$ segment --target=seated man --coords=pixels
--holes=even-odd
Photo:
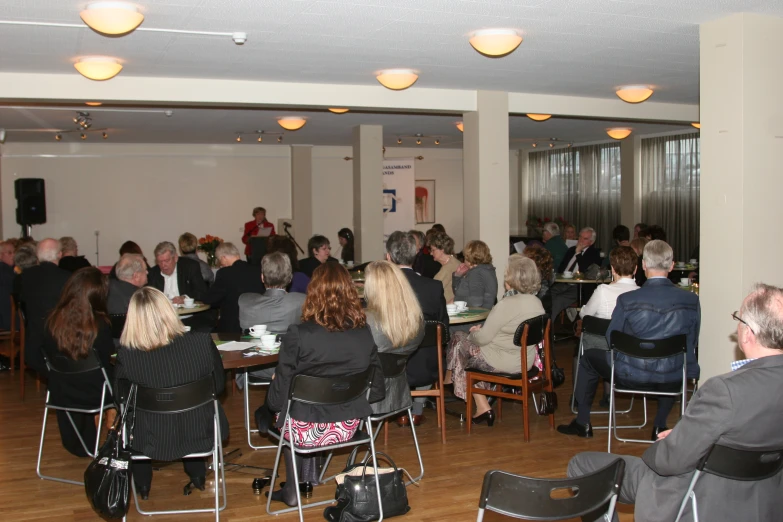
[[[202,276],[207,285],[211,285],[215,279],[215,274],[209,264],[202,260],[197,254],[198,240],[194,234],[190,233],[184,233],[179,237],[178,242],[180,252],[183,257],[196,261],[199,265]]]
[[[154,251],[156,266],[151,268],[148,272],[148,285],[161,291],[175,304],[183,304],[186,296],[202,302],[206,296],[207,287],[197,262],[177,255],[177,251],[171,242],[166,241],[158,244]],[[185,325],[201,332],[211,332],[214,326],[216,316],[214,311],[210,310],[191,315],[184,315],[180,317]]]
[[[635,291],[624,293],[618,297],[606,336],[607,342],[611,342],[611,332],[617,330],[642,339],[662,339],[685,333],[687,339],[687,379],[698,379],[700,370],[696,360],[695,351],[700,325],[700,307],[698,295],[676,288],[666,277],[673,267],[673,251],[665,241],[655,240],[646,244],[643,255],[643,263],[648,279],[643,287]],[[577,418],[568,425],[558,426],[558,432],[566,434],[592,438],[592,428],[590,424],[590,411],[599,378],[611,379],[611,353],[600,350],[588,350],[580,360],[579,377],[574,394],[579,406]],[[615,361],[615,382],[622,387],[669,392],[680,391],[682,383],[681,365],[673,366],[670,359],[659,360],[653,363],[620,354]],[[666,420],[676,397],[662,396],[658,398],[658,409],[652,433],[652,440],[656,440],[658,434],[666,429]]]
[[[302,308],[306,296],[302,293],[288,293],[285,289],[291,282],[293,276],[290,258],[283,252],[274,252],[265,256],[262,260],[260,281],[266,288],[265,293],[245,293],[239,296],[238,304],[239,310],[239,325],[243,330],[255,325],[266,325],[270,333],[285,333],[290,325],[301,323]],[[271,379],[274,373],[275,366],[250,371],[252,376],[264,379]],[[237,384],[241,389],[244,385],[244,374],[239,373],[235,376]]]
[[[70,272],[74,272],[79,269],[91,266],[84,256],[78,256],[78,245],[73,237],[65,236],[60,239],[60,247],[62,252],[62,256],[59,263],[59,267]]]
[[[586,273],[589,267],[593,265],[601,265],[602,261],[598,248],[594,246],[597,234],[593,228],[585,227],[579,233],[577,245],[568,249],[559,266],[555,267],[559,274],[568,271]],[[578,299],[578,290],[575,284],[555,284],[552,290],[552,315],[553,321],[564,310]],[[583,288],[583,300],[588,299],[590,293],[587,288]]]
[[[136,254],[124,254],[115,266],[117,279],[109,279],[109,289],[107,307],[109,314],[126,314],[132,296],[138,288],[145,286],[147,283],[147,266],[142,255]]]
[[[560,229],[558,224],[553,222],[546,222],[543,227],[542,239],[544,243],[544,247],[549,251],[553,258],[553,265],[555,269],[558,269],[562,261],[568,250],[568,248],[564,240],[560,234]]]
[[[204,300],[205,303],[220,309],[220,316],[216,330],[223,333],[241,333],[238,300],[241,295],[247,293],[264,293],[260,266],[251,266],[248,262],[240,260],[240,253],[236,246],[228,242],[223,242],[216,249],[215,254],[222,268],[217,273],[214,284],[210,287]]]
[[[697,464],[715,443],[728,446],[756,450],[783,448],[783,436],[779,421],[783,416],[783,347],[783,289],[762,284],[755,287],[742,305],[738,316],[736,312],[738,345],[748,359],[731,364],[735,371],[712,378],[700,386],[689,403],[685,413],[674,429],[660,433],[657,441],[639,457],[588,452],[578,454],[569,462],[568,477],[580,476],[597,470],[620,458],[626,462],[619,502],[635,505],[635,521],[674,521]],[[783,489],[783,478],[779,472],[777,476],[760,481],[733,481],[709,473],[701,476],[694,490],[698,503],[699,519],[707,521],[730,521],[757,522],[779,520],[783,505],[780,493]],[[693,521],[692,504],[688,502],[681,521]]]

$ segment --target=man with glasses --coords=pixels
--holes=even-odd
[[[709,379],[696,391],[683,416],[674,429],[660,433],[658,439],[640,458],[593,452],[580,453],[569,462],[568,477],[587,475],[622,457],[626,464],[619,502],[635,505],[635,519],[647,522],[674,520],[695,469],[714,444],[750,450],[775,450],[783,447],[783,433],[780,422],[783,415],[783,289],[759,283],[743,302],[741,310],[731,315],[737,322],[737,343],[747,359],[732,363],[732,372]],[[698,502],[699,519],[708,521],[733,520],[748,522],[779,520],[783,507],[783,477],[780,473],[762,481],[733,481],[705,472],[696,484],[694,492]],[[695,520],[688,501],[681,521]]]
[[[672,248],[665,241],[653,240],[646,245],[643,254],[643,266],[648,280],[640,289],[620,295],[617,300],[606,336],[607,341],[611,347],[611,333],[616,330],[643,339],[663,339],[685,333],[687,340],[687,379],[698,379],[700,371],[695,352],[700,326],[700,308],[698,296],[676,287],[667,277],[674,265]],[[671,357],[651,362],[617,353],[615,360],[616,381],[623,387],[665,392],[678,392],[682,385],[682,363],[678,356],[678,364],[673,364]],[[560,433],[582,437],[592,437],[592,428],[590,424],[590,410],[599,380],[603,378],[607,380],[611,377],[611,352],[588,350],[580,360],[579,375],[574,395],[578,403],[578,415],[570,424],[557,427]],[[672,396],[659,396],[657,414],[654,421],[651,440],[655,441],[659,433],[667,430],[666,421],[676,398]]]

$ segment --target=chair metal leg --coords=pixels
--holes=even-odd
[[[49,407],[45,406],[38,454],[36,470],[37,475],[42,479],[83,486],[84,482],[60,478],[51,476],[43,475],[41,471],[41,464],[44,445],[45,433],[47,423]],[[87,454],[90,454],[81,436],[76,428],[74,423],[68,412],[66,412],[71,423],[79,439]],[[48,391],[47,393],[47,404],[48,402]],[[99,440],[99,433],[97,437]]]
[[[267,499],[267,504],[266,509],[267,513],[272,515],[276,515],[280,513],[280,511],[271,511],[271,493],[274,489],[276,478],[280,475],[278,475],[280,460],[283,448],[284,440],[282,432],[281,434],[278,446],[278,450],[276,453],[275,459],[272,470],[269,490],[270,494]]]
[[[411,409],[409,409],[408,412],[410,423],[414,444],[419,462],[420,468],[420,474],[414,478],[410,481],[406,483],[406,486],[412,483],[416,483],[422,479],[424,475],[424,466],[422,457],[414,424],[413,423],[413,417]]]
[[[374,474],[376,485],[377,500],[379,509],[379,515],[378,522],[382,522],[384,518],[381,494],[380,482],[379,482],[377,454],[373,437],[371,435],[370,442],[374,465]],[[372,426],[371,421],[368,417],[367,422],[369,432],[372,433]],[[410,419],[412,424],[412,414]]]
[[[258,433],[258,429],[251,429],[250,410],[249,400],[250,378],[248,372],[245,372],[245,385],[243,390],[244,404],[244,416],[247,439],[248,446],[252,449],[256,450],[263,449],[271,449],[276,448],[276,445],[260,445],[262,446],[254,445],[251,441],[251,433]]]
[[[477,517],[476,522],[482,522],[484,517],[484,512],[485,512],[484,508],[479,508]]]

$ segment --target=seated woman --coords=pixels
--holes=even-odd
[[[541,276],[541,288],[537,294],[543,305],[546,312],[551,314],[552,304],[552,296],[550,290],[555,281],[554,264],[554,260],[552,255],[545,247],[534,245],[528,245],[524,250],[522,254],[535,262]]]
[[[330,256],[331,250],[330,241],[324,235],[314,235],[308,242],[307,248],[309,257],[299,262],[299,268],[307,277],[312,278],[314,270],[328,261],[337,262],[336,259]]]
[[[441,268],[433,278],[443,283],[445,299],[447,303],[454,303],[454,291],[452,286],[453,274],[459,267],[461,263],[453,256],[454,240],[444,233],[436,232],[428,237],[428,244],[434,260],[441,264]]]
[[[129,240],[122,244],[119,250],[119,255],[120,259],[124,254],[137,254],[142,256],[148,271],[150,266],[139,245],[134,242]],[[110,272],[109,277],[111,279],[117,279],[116,272],[116,262],[115,264]]]
[[[463,251],[465,262],[459,265],[452,277],[452,284],[455,301],[466,301],[468,306],[490,309],[494,306],[497,296],[497,281],[496,270],[492,264],[492,257],[488,246],[482,240],[468,241]]]
[[[288,438],[288,427],[283,425],[286,417],[290,389],[294,377],[299,374],[321,377],[336,377],[352,375],[373,368],[370,403],[384,399],[385,386],[375,344],[357,293],[348,271],[337,263],[326,263],[315,269],[302,310],[302,324],[290,326],[282,341],[277,369],[266,399],[268,409],[279,414],[275,425]],[[372,408],[363,395],[349,404],[313,406],[298,404],[295,413],[294,425],[296,444],[311,447],[350,440],[358,429],[360,420],[372,414]],[[298,476],[301,482],[317,482],[318,474],[315,457],[297,458]],[[296,506],[296,483],[289,479],[281,489],[272,493],[272,499]],[[286,448],[283,453],[288,477],[292,479],[292,455]]]
[[[450,371],[455,395],[465,401],[466,395],[465,369],[470,367],[493,372],[518,373],[529,370],[533,364],[536,353],[535,346],[527,346],[527,368],[521,368],[520,348],[513,344],[513,338],[518,326],[524,321],[544,314],[544,309],[536,295],[540,288],[540,273],[534,262],[520,254],[513,254],[509,258],[504,278],[506,292],[503,298],[492,310],[483,325],[472,326],[470,334],[460,331],[453,334],[447,357],[447,366]],[[495,415],[484,395],[474,393],[473,397],[476,404],[476,412],[472,419],[473,425],[485,422],[490,426],[494,424]],[[485,387],[483,383],[479,383],[478,387]]]
[[[409,355],[416,351],[424,337],[424,322],[422,310],[407,278],[400,268],[388,261],[374,261],[366,267],[364,293],[367,304],[366,318],[379,353],[391,353],[397,355]],[[385,378],[385,400],[371,404],[373,413],[380,414],[400,410],[411,406],[411,396],[406,374],[404,373],[392,378]]]
[[[209,375],[213,375],[215,391],[218,395],[224,391],[225,375],[221,357],[210,335],[205,333],[186,332],[173,306],[162,292],[152,287],[142,287],[131,298],[116,360],[116,376],[119,386],[122,379],[144,387],[165,388],[188,384]],[[211,403],[178,415],[163,415],[140,411],[136,412],[131,447],[155,461],[171,461],[180,459],[187,454],[206,451],[213,446],[213,423],[214,409]],[[149,496],[152,478],[152,461],[134,461],[131,470],[139,494],[146,500]],[[204,491],[205,486],[206,464],[203,458],[183,459],[185,471],[194,487]],[[225,441],[229,434],[228,421],[219,403],[219,417],[222,437]]]
[[[48,360],[56,363],[57,359],[83,360],[87,358],[91,351],[95,353],[111,382],[113,371],[111,355],[115,352],[107,310],[108,280],[96,267],[78,269],[67,281],[62,291],[59,301],[47,320],[43,348]],[[97,409],[100,403],[105,379],[102,373],[96,371],[82,374],[72,375],[51,372],[48,381],[48,389],[57,403],[81,409]],[[65,411],[56,411],[63,446],[72,454],[82,457],[88,456],[67,416]],[[69,413],[85,444],[92,451],[97,435],[98,414]],[[115,409],[107,414],[107,423],[113,423]],[[110,405],[114,399],[108,395],[104,401]]]
[[[267,241],[267,254],[278,252],[284,253],[289,259],[291,263],[292,273],[292,279],[285,291],[292,293],[306,293],[310,278],[300,270],[299,265],[296,247],[291,239],[285,236],[276,235],[270,237]]]
[[[341,251],[340,258],[342,262],[347,264],[348,262],[352,263],[355,261],[354,256],[354,235],[350,228],[342,228],[338,233],[338,240],[341,247]]]
[[[209,264],[199,257],[197,251],[199,243],[198,242],[198,238],[192,233],[187,232],[178,237],[178,244],[180,252],[182,256],[196,261],[199,265],[202,277],[208,286],[215,282],[215,274]]]

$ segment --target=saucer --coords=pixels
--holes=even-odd
[[[192,309],[197,307],[200,305],[194,304],[189,306],[184,304],[183,303],[182,308],[188,309]]]
[[[278,350],[282,343],[283,342],[279,340],[271,347],[266,347],[260,344],[256,346],[258,349],[264,351]]]
[[[684,284],[680,282],[680,283],[677,284],[682,287],[688,287],[692,285],[688,284]]]
[[[447,309],[447,314],[450,316],[458,315],[461,312],[457,311],[448,311]]]

